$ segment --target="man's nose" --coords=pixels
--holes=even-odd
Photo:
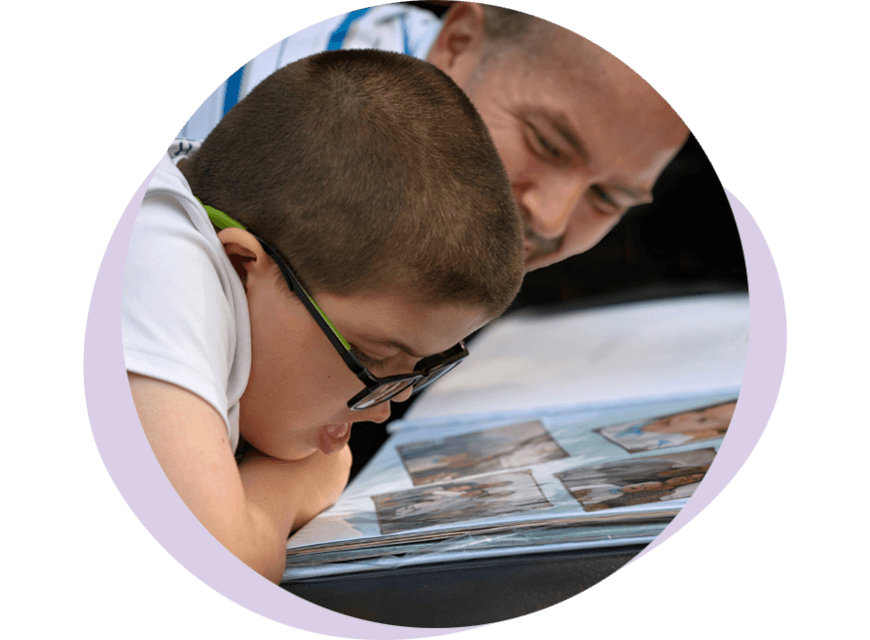
[[[557,238],[562,236],[566,231],[573,215],[578,211],[588,186],[588,181],[581,176],[573,174],[569,176],[556,176],[542,177],[532,188],[528,188],[519,196],[520,203],[528,213],[528,224],[536,234],[544,238]]]

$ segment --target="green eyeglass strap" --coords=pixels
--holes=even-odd
[[[229,216],[225,213],[215,208],[205,204],[197,198],[206,211],[211,222],[218,228],[223,229],[230,227],[240,228],[247,231],[246,227]],[[305,295],[342,344],[349,352],[351,350],[351,346],[334,326],[310,295],[300,285],[299,288]]]
[[[215,208],[205,204],[197,198],[197,199],[207,212],[209,218],[216,227],[223,229],[230,227],[234,227],[246,230],[246,227],[223,212]]]
[[[342,344],[349,352],[352,349],[349,343],[344,338],[342,335],[335,327],[309,294],[303,290],[303,292],[323,319],[328,325],[332,331]]]

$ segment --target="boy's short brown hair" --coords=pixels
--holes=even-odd
[[[400,290],[419,302],[481,307],[495,316],[505,310],[517,292],[524,270],[521,222],[505,172],[485,125],[468,99],[449,77],[428,63],[399,54],[369,50],[329,51],[305,58],[273,73],[228,113],[189,160],[180,167],[196,196],[203,202],[227,213],[278,249],[312,294],[321,291],[342,295],[363,291]]]

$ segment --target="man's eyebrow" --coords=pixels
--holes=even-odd
[[[608,185],[609,189],[621,192],[635,200],[640,201],[639,203],[653,202],[653,195],[651,191],[646,189],[641,190],[637,190],[621,185]]]
[[[587,147],[565,116],[561,114],[547,116],[551,126],[572,148],[581,161],[588,164],[592,159]],[[618,191],[635,200],[643,202],[651,202],[653,199],[651,190],[647,189],[636,189],[622,185],[612,185],[607,185],[608,189]]]
[[[554,116],[550,115],[548,118],[553,129],[563,138],[579,157],[581,161],[588,163],[591,159],[587,147],[568,121],[563,115]]]

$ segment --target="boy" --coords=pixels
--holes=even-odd
[[[502,165],[481,119],[460,89],[435,67],[406,56],[376,51],[335,51],[309,57],[276,72],[233,109],[193,155],[175,165],[167,155],[161,163],[145,197],[131,241],[124,281],[123,333],[126,364],[134,402],[152,448],[175,489],[204,526],[243,562],[277,583],[284,569],[286,536],[336,500],[348,478],[351,423],[387,419],[391,400],[403,401],[464,358],[463,338],[505,310],[517,291],[523,275],[522,227]],[[241,442],[247,453],[236,457]]]

